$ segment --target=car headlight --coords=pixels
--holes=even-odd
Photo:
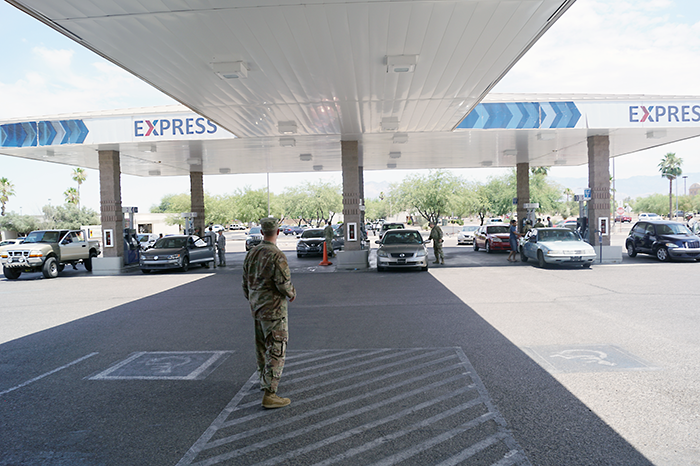
[[[308,247],[307,244],[303,243],[298,243],[297,247],[302,249],[306,249]]]
[[[423,257],[427,255],[427,253],[425,249],[421,249],[416,252],[416,257]]]
[[[29,252],[29,257],[43,257],[43,253],[39,250],[33,250]]]
[[[180,256],[180,254],[175,254],[167,256],[167,259],[170,260],[178,259]]]
[[[380,250],[377,252],[377,256],[380,257],[388,257],[388,255],[386,251]]]
[[[494,242],[503,242],[504,240],[500,238],[496,237],[493,237],[492,240]]]
[[[675,248],[680,247],[677,244],[673,243],[669,243],[671,242],[667,243],[664,245],[668,248]]]

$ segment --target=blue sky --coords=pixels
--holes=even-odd
[[[696,0],[579,0],[525,56],[492,92],[650,94],[700,96],[700,3]],[[159,105],[174,103],[171,99],[4,2],[0,2],[0,39],[3,49],[0,71],[0,120],[66,113]],[[0,174],[14,182],[16,194],[8,204],[8,210],[30,214],[40,213],[41,205],[63,203],[63,190],[74,184],[70,177],[71,167],[0,156]],[[667,152],[676,152],[684,161],[684,173],[700,173],[700,141],[692,140],[615,159],[617,178],[627,178],[638,175],[658,175],[657,161]],[[143,190],[143,179],[124,175],[122,179],[124,205],[138,205],[143,211],[158,202],[162,195],[189,191],[189,180],[185,177],[148,179],[149,190]],[[205,189],[212,194],[225,194],[246,186],[258,188],[266,186],[266,175],[230,175],[205,177]],[[273,193],[304,180],[322,179],[340,184],[340,173],[300,175],[270,174]],[[99,187],[97,171],[88,170],[88,179],[81,189],[83,205],[99,210]],[[365,183],[401,180],[406,171],[365,172]],[[552,175],[564,177],[587,177],[587,167],[553,168]],[[467,179],[483,179],[503,172],[496,169],[457,170]],[[688,178],[688,184],[700,181]]]

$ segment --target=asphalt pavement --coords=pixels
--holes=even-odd
[[[29,274],[16,281],[0,280],[0,465],[126,465],[373,464],[700,465],[698,310],[700,264],[693,262],[662,263],[641,255],[617,265],[594,265],[589,271],[577,268],[538,268],[529,263],[507,263],[505,254],[490,254],[446,241],[446,266],[434,266],[427,272],[341,271],[318,265],[320,258],[295,258],[293,238],[279,240],[289,258],[298,297],[290,306],[289,356],[279,393],[293,399],[290,407],[268,411],[261,408],[252,343],[252,319],[240,285],[240,265],[245,254],[239,233],[228,232],[227,267],[145,275],[136,272],[116,277],[98,277],[81,270],[67,270],[51,281]]]

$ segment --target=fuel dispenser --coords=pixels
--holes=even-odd
[[[184,234],[191,235],[195,234],[194,221],[197,216],[197,212],[188,212],[186,213],[181,213],[180,215],[185,221],[184,230]]]
[[[134,214],[138,212],[138,207],[123,207],[122,209],[124,214],[129,214],[125,222],[125,226],[123,234],[124,248],[124,264],[127,265],[135,263],[139,263],[140,255],[140,249],[134,221]]]
[[[591,198],[591,189],[585,189],[583,195],[575,195],[574,200],[579,202],[579,217],[577,220],[577,228],[582,238],[586,242],[591,243],[591,239],[589,237],[589,230],[588,207],[587,203]]]

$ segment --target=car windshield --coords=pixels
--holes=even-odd
[[[462,231],[468,232],[472,231],[476,231],[478,228],[479,227],[472,225],[468,225],[470,226],[464,226],[462,229]]]
[[[324,238],[324,230],[319,229],[315,229],[313,230],[306,230],[302,233],[301,238]]]
[[[383,230],[404,229],[404,225],[402,224],[384,224],[382,227]]]
[[[509,233],[509,227],[504,225],[499,225],[495,226],[488,226],[487,229],[487,234],[496,234]]]
[[[538,233],[538,241],[582,241],[578,233],[574,231],[570,230],[539,230]]]
[[[24,241],[24,243],[55,243],[59,241],[60,232],[56,231],[34,231],[29,234]]]
[[[259,227],[252,227],[249,231],[248,235],[260,235],[261,233],[261,228]]]
[[[684,225],[679,223],[670,223],[668,224],[662,224],[656,226],[658,236],[659,235],[692,235],[691,231]]]
[[[423,240],[421,236],[418,232],[414,231],[409,231],[401,232],[397,231],[395,232],[387,232],[383,238],[382,243],[386,245],[393,244],[422,244]]]
[[[158,240],[155,244],[153,248],[156,249],[169,249],[184,248],[186,245],[187,238],[183,237],[165,237]]]

